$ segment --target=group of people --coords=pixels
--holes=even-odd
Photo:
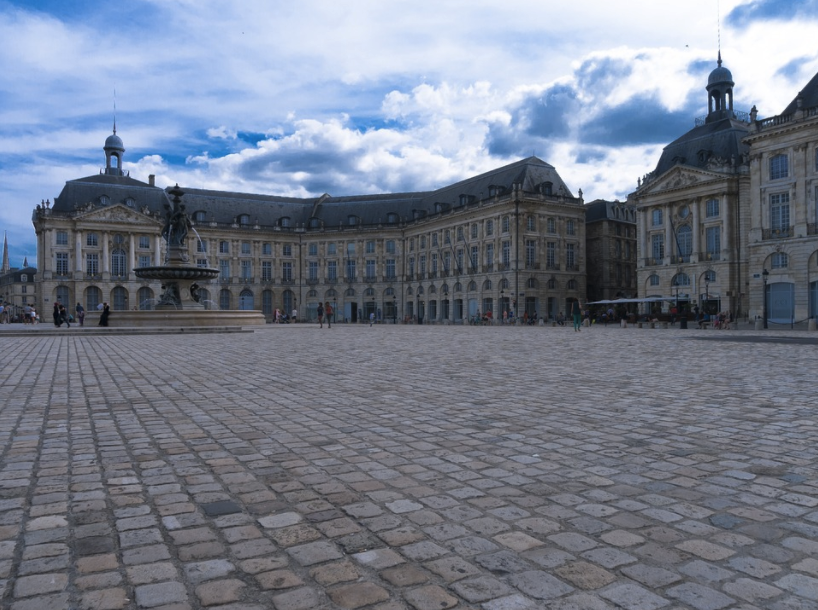
[[[317,309],[317,316],[319,324],[319,328],[323,328],[323,324],[325,317],[329,328],[331,328],[331,324],[334,316],[334,311],[332,306],[328,300],[323,305],[319,302]],[[370,325],[371,327],[371,320]]]
[[[298,313],[296,308],[294,308],[289,316],[281,309],[276,308],[273,313],[273,322],[277,324],[292,323],[297,322]]]
[[[76,318],[68,312],[64,305],[58,301],[55,301],[53,309],[53,320],[55,327],[61,327],[63,323],[70,329],[71,322],[78,321],[80,326],[84,326],[85,310],[81,303],[77,302],[75,309],[76,314]],[[106,328],[109,324],[110,309],[107,302],[103,302],[97,306],[101,313],[98,325]],[[28,314],[25,318],[28,319]]]

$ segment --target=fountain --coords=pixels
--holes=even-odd
[[[110,325],[120,327],[129,326],[144,327],[148,326],[171,327],[201,327],[261,325],[266,322],[261,310],[216,310],[207,308],[199,296],[200,282],[208,281],[219,276],[219,269],[190,265],[187,249],[187,236],[193,226],[181,200],[184,193],[177,185],[168,192],[171,198],[165,205],[165,223],[161,233],[167,244],[165,264],[160,266],[143,267],[134,269],[134,274],[141,279],[160,281],[163,292],[154,305],[154,310],[115,311],[111,314]]]

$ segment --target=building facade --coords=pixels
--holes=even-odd
[[[750,188],[748,145],[742,140],[751,129],[751,115],[733,109],[733,77],[723,65],[719,54],[717,67],[710,73],[706,89],[708,96],[708,115],[696,121],[695,127],[665,148],[655,169],[640,180],[638,189],[627,198],[637,209],[638,256],[637,277],[639,297],[668,297],[676,301],[682,310],[698,306],[711,314],[728,310],[739,316],[746,315],[748,304],[746,282],[748,275],[748,255],[745,236],[749,230]]]
[[[637,250],[636,211],[634,206],[618,201],[596,200],[586,205],[586,251],[587,273],[587,301],[611,300],[621,298],[635,298],[637,294]]]
[[[744,141],[750,146],[750,219],[748,236],[750,315],[766,317],[771,328],[802,325],[806,320],[818,318],[818,75],[816,75],[780,115],[757,121]]]
[[[190,264],[220,269],[219,277],[201,285],[200,298],[208,307],[226,309],[258,309],[271,318],[275,309],[298,310],[301,319],[314,317],[319,302],[334,303],[337,321],[357,322],[373,313],[382,321],[416,321],[420,323],[456,323],[490,310],[499,318],[503,311],[556,316],[573,299],[585,300],[585,212],[581,196],[573,196],[553,166],[532,157],[431,192],[335,197],[328,195],[305,199],[185,188],[182,200],[194,226],[188,241]],[[33,220],[37,237],[41,311],[57,300],[68,303],[81,302],[89,310],[106,300],[114,310],[151,308],[162,291],[159,283],[135,278],[134,268],[163,264],[165,251],[161,233],[167,194],[150,179],[147,183],[133,179],[122,170],[124,145],[115,132],[105,142],[106,166],[99,175],[68,181],[53,205],[46,200],[34,209]]]

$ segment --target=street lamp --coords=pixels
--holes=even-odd
[[[762,272],[763,284],[763,328],[768,330],[767,307],[767,284],[769,272],[765,267]]]

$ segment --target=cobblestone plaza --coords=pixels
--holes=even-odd
[[[619,328],[475,327],[470,326],[268,326],[253,333],[95,336],[82,329],[30,329],[29,337],[0,330],[4,366],[0,376],[0,607],[15,610],[158,608],[165,610],[457,609],[802,610],[818,608],[818,494],[815,365],[818,360],[818,337],[808,333]]]

